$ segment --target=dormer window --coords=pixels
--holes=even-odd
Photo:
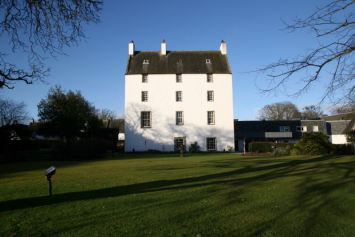
[[[143,64],[149,64],[149,60],[143,60]]]
[[[206,59],[206,63],[211,63],[211,60],[210,59]]]
[[[213,81],[213,74],[207,74],[207,81],[208,83],[212,83]]]
[[[142,83],[148,83],[148,75],[144,74],[142,76]]]
[[[182,81],[182,75],[180,74],[176,74],[176,81],[177,83],[181,83]]]

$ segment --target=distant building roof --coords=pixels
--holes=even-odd
[[[308,131],[313,131],[310,129],[314,126],[318,126],[320,131],[325,131],[325,122],[320,120],[271,120],[265,121],[267,120],[259,121],[240,121],[234,120],[234,128],[235,138],[250,138],[275,137],[273,138],[279,137],[300,138],[302,133],[296,130],[298,126],[308,126]],[[289,130],[284,132],[279,129],[283,126],[285,127],[287,126]]]
[[[330,134],[334,135],[338,135],[346,133],[346,129],[348,126],[350,122],[350,120],[338,120],[336,121],[327,121],[327,133]]]
[[[166,55],[162,55],[160,51],[135,51],[134,55],[130,55],[127,62],[126,75],[133,74],[205,74],[209,73],[214,74],[231,74],[227,56],[222,54],[221,51],[167,51]],[[144,60],[148,60],[144,64]],[[209,63],[205,61],[209,59]]]
[[[119,132],[122,133],[124,133],[124,119],[114,119],[110,121],[109,128],[119,128]],[[104,120],[106,121],[103,121],[103,126],[106,128],[108,124],[108,121]]]
[[[334,115],[328,116],[324,116],[320,119],[327,121],[344,120],[351,120],[355,118],[355,112],[351,112],[353,113],[346,113]]]

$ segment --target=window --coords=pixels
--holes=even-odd
[[[185,150],[186,146],[186,138],[184,137],[174,137],[174,151],[179,151],[182,150],[180,149]]]
[[[177,83],[181,83],[182,81],[182,75],[180,74],[176,74],[176,81]]]
[[[149,64],[149,60],[143,60],[143,64]]]
[[[148,81],[148,75],[144,74],[143,76],[142,74],[142,83],[147,83]]]
[[[216,138],[207,138],[207,150],[216,150]]]
[[[208,125],[214,125],[215,123],[215,116],[214,111],[208,111],[208,115],[207,113],[208,117]]]
[[[210,59],[206,59],[206,63],[211,63],[211,60]]]
[[[184,124],[183,117],[183,112],[181,111],[177,111],[176,114],[176,125],[183,125]]]
[[[318,126],[313,126],[313,130],[312,128],[313,132],[318,132],[319,131]]]
[[[280,132],[289,132],[290,131],[290,127],[288,126],[280,126]]]
[[[142,91],[142,102],[147,102],[148,100],[148,92],[146,91]]]
[[[182,92],[180,91],[176,91],[176,101],[180,101],[178,102],[182,101]]]
[[[297,132],[307,132],[307,126],[297,126],[296,129]]]
[[[141,127],[143,128],[147,128],[151,127],[151,117],[152,119],[151,112],[149,111],[145,112],[141,112]]]
[[[207,91],[207,101],[214,101],[214,95],[213,91]]]
[[[212,83],[213,81],[213,75],[211,74],[207,74],[207,82]]]

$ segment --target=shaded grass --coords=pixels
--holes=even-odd
[[[180,157],[176,154],[138,154],[117,155],[103,160],[83,161],[79,162],[57,161],[28,162],[2,165],[0,169],[0,236],[10,236],[16,233],[17,236],[212,236],[352,236],[355,231],[355,219],[354,156],[304,156],[272,157],[244,157],[234,154],[190,154],[186,157]],[[58,169],[52,179],[54,196],[47,197],[47,182],[43,175],[44,170],[53,165]]]

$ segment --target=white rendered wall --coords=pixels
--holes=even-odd
[[[329,137],[329,141],[333,144],[348,144],[347,140],[345,135],[332,135],[330,136]]]
[[[217,150],[221,151],[229,146],[234,147],[233,103],[232,92],[232,74],[213,74],[213,83],[207,83],[206,74],[182,74],[182,83],[176,83],[176,74],[158,74],[156,75],[148,75],[148,83],[142,83],[142,75],[125,75],[125,151],[145,151],[149,149],[155,149],[165,151],[174,151],[174,137],[186,137],[186,144],[187,150],[191,143],[197,141],[202,151],[206,151],[206,137],[217,137]],[[152,111],[152,128],[141,128],[141,123],[140,119],[141,111]],[[184,111],[184,125],[176,125],[175,111]],[[207,111],[215,111],[215,125],[207,125]],[[148,91],[148,102],[141,102],[141,91]],[[214,91],[214,102],[208,102],[207,100],[207,91]],[[176,91],[182,91],[182,102],[176,102]]]
[[[118,140],[125,140],[125,133],[119,133],[118,136]]]

